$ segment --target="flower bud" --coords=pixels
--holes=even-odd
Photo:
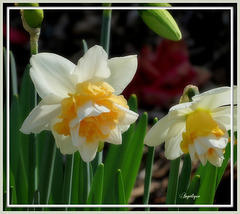
[[[183,93],[183,94],[180,99],[179,103],[183,103],[192,101],[192,97],[198,94],[199,94],[199,90],[197,86],[191,85],[189,85],[185,87]]]
[[[27,25],[32,28],[38,28],[40,27],[44,17],[44,13],[42,9],[25,9],[22,11],[22,15],[23,15]],[[37,3],[18,3],[17,6],[32,7],[37,7],[40,5]]]
[[[177,24],[174,19],[168,11],[164,9],[155,9],[157,10],[152,9],[148,9],[144,10],[144,9],[139,11],[139,13],[141,17],[147,26],[157,34],[161,36],[170,40],[176,41],[181,40],[182,36],[181,32],[179,29]],[[153,7],[170,7],[171,5],[167,3],[144,3],[139,5],[142,5],[140,6]]]

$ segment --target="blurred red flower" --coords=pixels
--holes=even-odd
[[[20,30],[21,29],[13,28],[11,26],[10,31],[10,42],[14,44],[24,44],[29,41],[29,37],[27,33],[27,32],[24,31],[24,29]],[[6,23],[3,23],[3,37],[5,38],[7,33],[6,28]]]
[[[138,97],[140,105],[147,107],[155,106],[168,107],[174,103],[180,98],[186,85],[191,84],[199,85],[203,81],[208,80],[209,75],[205,78],[199,81],[197,79],[198,74],[197,69],[192,66],[189,60],[189,56],[187,48],[183,40],[176,42],[164,39],[157,47],[154,52],[150,46],[144,46],[141,51],[138,57],[138,70],[132,82],[124,92],[124,94],[127,98],[130,94],[135,93]]]

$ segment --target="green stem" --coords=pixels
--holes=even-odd
[[[38,41],[33,41],[35,40],[30,39],[30,45],[31,49],[30,50],[31,56],[34,55],[38,54]]]
[[[111,13],[112,13],[111,9],[108,9],[103,11],[102,22],[101,34],[101,38],[100,43],[101,45],[108,54],[109,52],[110,35],[111,19]],[[110,8],[111,4],[112,3],[105,3],[107,4],[103,4],[103,6],[109,6]]]
[[[62,199],[62,203],[65,204],[70,204],[71,200],[71,196],[72,182],[73,168],[74,158],[74,154],[72,155],[66,155],[66,163],[64,177],[63,190]],[[66,209],[67,211],[67,208]]]
[[[40,198],[40,203],[43,204],[47,204],[49,200],[50,192],[52,185],[53,172],[55,159],[56,151],[56,146],[52,136],[51,137],[49,136],[50,139],[46,140],[44,147],[44,149],[42,155],[41,166],[40,171],[39,184],[38,189],[41,197]],[[50,133],[46,133],[49,134],[50,136]]]
[[[176,200],[176,204],[182,204],[183,200],[180,196],[181,195],[187,190],[189,184],[191,172],[191,159],[189,154],[185,154],[184,159],[183,168],[182,166],[181,174],[179,178],[178,191]]]
[[[178,179],[179,171],[180,157],[176,159],[171,161],[169,177],[168,187],[167,192],[166,204],[175,204],[176,202],[176,195],[178,187]],[[175,209],[170,209],[169,207],[169,210],[177,210]]]
[[[154,155],[155,147],[148,147],[148,150],[146,163],[145,176],[144,185],[144,189],[143,204],[147,204],[149,203],[150,187],[151,182],[152,168],[154,157]],[[145,208],[145,211],[149,211],[151,209],[149,208]]]

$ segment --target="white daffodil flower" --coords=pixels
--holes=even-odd
[[[150,129],[145,138],[145,144],[149,146],[155,146],[165,142],[165,155],[167,159],[174,160],[183,154],[189,153],[192,161],[199,159],[204,166],[208,160],[212,164],[218,167],[221,166],[224,157],[224,153],[229,137],[227,132],[231,127],[231,109],[229,104],[231,103],[231,95],[230,97],[231,87],[222,87],[207,91],[207,92],[197,95],[192,98],[193,101],[176,105],[172,107],[167,115],[160,120]],[[236,88],[234,88],[234,95],[236,95]],[[236,110],[235,105],[233,110]],[[236,118],[236,113],[233,114]]]
[[[94,46],[86,52],[76,65],[61,56],[49,53],[42,53],[32,56],[30,62],[31,66],[30,75],[37,92],[42,100],[32,111],[22,125],[20,131],[26,134],[33,133],[38,133],[44,130],[51,130],[55,138],[57,146],[63,154],[71,154],[79,150],[81,156],[84,161],[89,162],[94,159],[100,141],[104,141],[115,144],[121,144],[122,140],[121,134],[128,129],[130,124],[134,123],[138,119],[138,114],[130,110],[124,97],[120,94],[130,82],[135,74],[137,67],[137,55],[113,58],[108,60],[108,56],[101,46]]]

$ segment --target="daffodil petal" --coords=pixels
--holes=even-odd
[[[225,137],[216,138],[216,136],[214,135],[199,137],[198,136],[197,141],[201,144],[207,146],[205,147],[214,148],[223,148],[221,149],[225,148],[228,142],[228,139],[227,134],[226,132]]]
[[[78,149],[80,153],[81,157],[84,160],[82,161],[88,162],[92,161],[96,155],[97,150],[98,146],[98,142],[92,142],[90,143],[86,143],[82,145],[79,146]]]
[[[211,164],[217,167],[220,167],[221,166],[224,159],[225,158],[219,157],[219,156],[214,150],[213,153],[210,155],[208,155],[208,159]]]
[[[70,127],[70,131],[72,139],[72,144],[75,146],[79,146],[85,143],[86,142],[86,138],[79,136],[79,131],[80,123],[78,123],[75,127],[71,128]]]
[[[100,115],[100,114],[105,112],[109,112],[110,110],[104,106],[100,106],[96,104],[93,104],[91,100],[84,105],[79,107],[77,111],[77,113],[78,117],[74,119],[70,122],[70,127],[75,127],[77,123],[80,123],[80,121],[87,117],[91,117]]]
[[[158,121],[148,132],[145,137],[144,142],[146,145],[151,146],[156,146],[163,143],[166,139],[169,128],[172,124],[175,121],[169,119],[168,115]]]
[[[58,55],[49,53],[41,53],[32,56],[30,60],[31,67],[30,72],[31,77],[37,91],[40,97],[43,98],[48,95],[51,94],[57,95],[61,97],[65,97],[69,93],[74,93],[75,87],[77,80],[76,76],[71,75],[76,65],[64,58]]]
[[[79,81],[79,82],[83,82],[89,80],[93,80],[95,81],[104,79],[109,77],[110,75],[110,70],[107,63],[107,58],[108,58],[107,54],[102,47],[95,45],[95,46],[91,48],[86,52],[82,58],[80,58],[75,69],[73,73],[77,75],[78,75]]]
[[[194,102],[199,102],[199,107],[210,109],[213,109],[217,107],[225,105],[229,105],[231,102],[231,88],[229,87],[221,87],[219,88],[213,89],[195,96],[192,98]],[[237,95],[236,88],[234,85],[234,103],[236,103],[236,97]]]
[[[178,117],[180,120],[180,116],[181,117],[185,118],[187,114],[191,113],[194,110],[190,107],[192,107],[192,103],[190,102],[186,102],[188,103],[183,103],[175,105],[176,106],[171,107],[168,114],[169,114],[169,117],[174,118]]]
[[[42,99],[42,103],[43,102],[48,105],[56,104],[60,104],[62,99],[62,97],[52,94],[50,94],[46,96]]]
[[[202,155],[198,155],[198,157],[201,162],[203,166],[205,166],[207,162],[207,154],[206,153]]]
[[[126,87],[131,81],[133,78],[136,72],[137,68],[137,56],[135,55],[131,55],[133,56],[119,57],[113,58],[108,60],[108,65],[111,71],[111,74],[109,78],[105,79],[105,81],[109,83],[115,90],[115,93],[113,94],[119,95]]]
[[[224,155],[223,151],[225,151],[221,148],[216,148],[214,149],[216,153],[217,153],[220,158],[224,159]]]
[[[196,152],[198,155],[199,156],[203,155],[204,154],[209,150],[209,146],[206,146],[208,145],[202,143],[202,142],[204,139],[199,137],[198,138],[194,140],[194,144]]]
[[[137,119],[139,115],[136,113],[130,110],[125,108],[122,106],[118,104],[114,103],[115,106],[121,110],[124,111],[125,115],[125,116],[121,122],[119,123],[122,125],[128,125],[134,123]]]
[[[168,133],[166,138],[166,142],[167,141],[172,138],[176,136],[177,135],[182,136],[182,133],[185,132],[186,129],[185,120],[175,120],[169,128]]]
[[[44,105],[43,101],[42,103],[41,101],[31,112],[28,116],[23,123],[21,128],[20,131],[26,134],[34,133],[38,133],[42,131],[42,130],[46,130],[49,123],[53,119],[59,115],[61,111],[61,106],[60,104],[48,105]]]
[[[222,124],[226,130],[232,129],[231,128],[231,116],[232,118],[231,112],[231,108],[228,106],[224,106],[226,107],[220,107],[212,110],[211,113],[212,116],[216,122]],[[233,127],[235,132],[236,129],[237,115],[237,106],[233,106],[233,118],[234,122]]]
[[[65,155],[66,154],[72,154],[76,152],[77,150],[78,152],[78,147],[73,145],[72,142],[72,140],[70,136],[66,136],[57,134],[56,132],[52,131],[52,132],[54,136],[57,147],[60,148],[61,153]]]
[[[197,158],[194,144],[190,144],[188,145],[190,157],[192,161],[195,161]]]
[[[111,130],[109,137],[104,141],[114,144],[119,145],[122,143],[122,138],[121,131],[117,126],[115,129]]]
[[[123,133],[129,129],[130,125],[118,125],[118,126],[121,131],[121,133]]]
[[[166,139],[165,146],[165,155],[167,159],[172,160],[176,159],[177,158],[183,154],[183,153],[180,147],[180,144],[182,140],[182,136],[181,135],[177,135],[173,137],[167,140]]]

